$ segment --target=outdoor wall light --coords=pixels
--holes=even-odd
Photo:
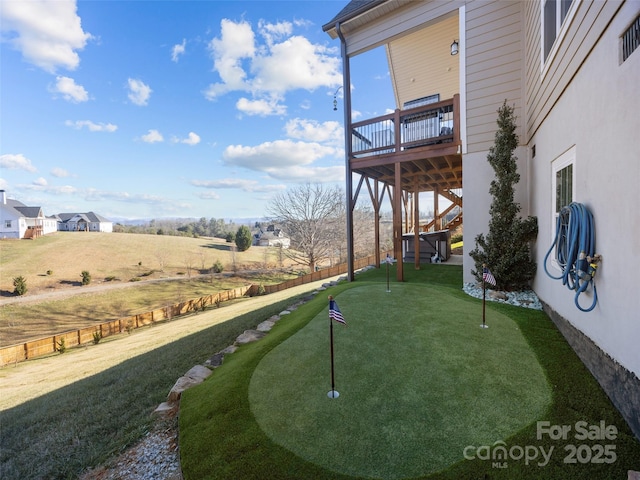
[[[457,40],[454,40],[452,44],[451,45],[451,55],[453,56],[458,54],[459,52],[459,44]]]
[[[342,86],[338,87],[334,94],[333,101],[333,110],[335,111],[339,110],[337,108],[337,95]]]

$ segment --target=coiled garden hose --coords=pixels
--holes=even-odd
[[[574,202],[562,208],[557,219],[555,238],[544,259],[544,270],[550,278],[559,280],[570,289],[575,291],[575,303],[577,308],[585,313],[594,309],[597,302],[597,291],[594,279],[598,264],[601,260],[601,256],[595,254],[595,227],[592,213],[582,204]],[[590,283],[593,288],[593,302],[589,308],[582,308],[579,303],[579,295],[586,291]],[[561,274],[557,276],[552,275],[547,268],[547,260],[554,248],[556,260],[561,270]]]

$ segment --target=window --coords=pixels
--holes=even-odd
[[[575,199],[575,178],[576,170],[575,166],[576,154],[576,149],[574,145],[567,151],[551,162],[551,172],[552,176],[551,181],[551,196],[552,194],[550,209],[551,218],[550,233],[550,240],[553,244],[555,240],[558,219],[561,208],[568,205]],[[551,258],[550,265],[557,269],[561,270],[555,258]]]
[[[552,219],[552,240],[555,236],[555,226],[557,222],[557,218],[562,207],[569,205],[575,199],[575,161],[576,157],[575,146],[574,146],[551,162],[552,177],[551,181],[552,189],[551,209]]]
[[[625,61],[636,49],[640,44],[640,14],[633,22],[631,25],[624,33],[621,40],[622,52],[622,61]]]
[[[5,228],[9,229],[12,228],[12,220],[5,220]]]
[[[556,172],[556,195],[555,210],[556,214],[565,206],[569,205],[572,201],[573,183],[573,164],[569,164],[569,165]]]
[[[542,4],[542,14],[541,16],[542,26],[541,30],[542,34],[542,60],[544,65],[550,55],[554,44],[563,31],[562,27],[569,16],[570,11],[574,0],[541,0]],[[575,4],[579,1],[575,0]]]

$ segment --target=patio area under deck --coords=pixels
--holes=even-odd
[[[404,281],[402,258],[402,235],[412,230],[416,236],[414,257],[416,268],[420,268],[420,247],[419,234],[433,224],[435,231],[441,228],[440,219],[456,206],[462,207],[462,199],[451,190],[462,189],[462,161],[460,133],[460,113],[459,94],[450,99],[405,110],[395,110],[394,113],[350,124],[351,130],[348,169],[348,178],[353,178],[354,173],[360,175],[360,180],[351,200],[354,205],[364,183],[368,188],[375,214],[375,237],[376,263],[379,267],[379,209],[386,193],[391,201],[393,216],[394,257],[398,259],[397,280]],[[419,219],[419,192],[434,192],[434,221],[429,225],[416,227],[412,219]],[[449,208],[441,212],[438,207],[438,196],[442,196],[453,202]],[[404,224],[407,231],[402,232]],[[405,217],[403,222],[403,206]]]

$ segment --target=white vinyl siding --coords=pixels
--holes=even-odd
[[[542,36],[541,31],[542,1],[522,2],[524,8],[526,44],[525,86],[527,102],[525,113],[526,117],[525,138],[520,140],[528,141],[534,134],[582,65],[607,26],[623,3],[616,1],[604,1],[573,0],[570,12],[571,18],[566,20],[562,30],[562,36],[555,39],[551,55],[546,61],[542,71],[540,65]]]
[[[467,152],[487,151],[493,143],[496,127],[497,111],[504,101],[515,107],[515,114],[519,125],[516,132],[521,138],[522,100],[523,41],[521,4],[515,1],[487,2],[468,2],[466,9],[465,41],[466,79],[466,106],[467,140]]]

